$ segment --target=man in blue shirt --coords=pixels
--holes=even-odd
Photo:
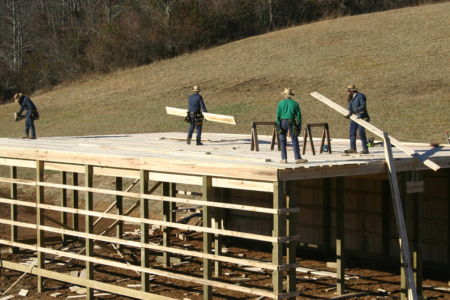
[[[349,85],[347,89],[348,97],[348,109],[350,113],[346,118],[350,119],[350,115],[354,114],[359,118],[363,119],[368,122],[370,120],[369,116],[367,112],[366,99],[365,94],[359,93],[354,85]],[[368,154],[369,152],[367,144],[367,140],[366,135],[365,128],[352,120],[350,123],[349,133],[350,139],[350,149],[345,151],[345,153],[357,153],[356,146],[356,133],[359,129],[359,134],[362,144],[363,149],[359,154]]]
[[[19,94],[15,94],[14,98],[15,102],[19,103],[21,107],[18,113],[16,114],[20,115],[25,109],[27,111],[26,116],[25,130],[25,134],[24,139],[36,139],[36,134],[35,130],[34,121],[35,119],[39,119],[39,115],[36,107],[29,97],[22,95],[22,93],[17,93]],[[29,132],[31,128],[31,137],[29,137]]]
[[[195,127],[197,128],[196,145],[203,145],[201,142],[201,137],[203,120],[203,116],[202,111],[207,112],[203,99],[201,95],[199,95],[200,90],[199,86],[194,86],[193,93],[188,99],[189,105],[188,115],[190,124],[190,126],[187,137],[187,144],[190,144],[193,133]]]

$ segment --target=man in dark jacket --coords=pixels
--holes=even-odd
[[[201,138],[203,119],[202,111],[207,112],[202,96],[198,94],[200,91],[199,86],[194,86],[193,93],[188,99],[189,105],[189,109],[188,113],[190,124],[190,126],[187,137],[187,144],[190,144],[193,133],[195,127],[197,128],[196,145],[203,145],[201,142]]]
[[[35,119],[39,119],[39,117],[36,106],[34,104],[29,97],[22,95],[22,93],[17,93],[19,94],[15,94],[14,98],[15,102],[19,103],[21,107],[18,113],[16,114],[20,115],[25,109],[27,111],[26,115],[25,132],[25,136],[22,138],[26,139],[30,138],[31,139],[36,139],[36,134],[35,130],[34,121]],[[31,137],[29,136],[29,132],[31,128]]]
[[[345,117],[349,119],[352,114],[356,115],[357,117],[365,120],[366,121],[371,121],[367,112],[366,99],[363,93],[359,93],[354,85],[349,85],[347,90],[348,96],[348,107],[350,114]],[[345,151],[345,153],[357,153],[356,146],[356,133],[359,129],[359,134],[362,144],[363,149],[360,154],[369,154],[367,143],[365,128],[352,120],[351,119],[349,131],[350,143],[350,149]]]

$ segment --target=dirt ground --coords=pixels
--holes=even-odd
[[[346,289],[350,294],[369,290],[372,294],[348,299],[361,299],[396,298],[400,297],[400,266],[370,261],[363,261],[348,257],[347,262],[346,274],[355,274],[355,278],[346,281]],[[44,284],[46,291],[40,294],[37,291],[37,276],[26,275],[5,295],[17,295],[21,289],[29,290],[27,299],[56,299],[50,294],[61,293],[57,298],[65,299],[69,296],[79,295],[75,290],[71,290],[72,284],[47,279]],[[160,276],[151,276],[151,292],[160,295],[177,299],[203,300],[202,292],[203,287],[192,283]],[[335,278],[297,272],[297,288],[300,292],[298,299],[322,299],[336,296],[336,290],[331,289],[337,284]],[[244,270],[242,266],[223,263],[223,274],[233,272],[231,276],[224,275],[214,279],[230,281],[230,278],[247,278],[250,280],[235,283],[243,286],[271,290],[272,286],[271,272],[266,270],[259,273]],[[267,260],[271,260],[271,245],[267,243],[250,242],[237,239],[224,240],[224,245],[229,251],[226,255],[237,257],[241,255],[248,258]],[[95,280],[126,287],[140,284],[140,275],[133,271],[99,265],[95,265]],[[449,290],[433,290],[425,289],[423,293],[428,299],[450,299],[450,289],[448,282],[448,272],[424,269],[423,286],[441,287]],[[336,269],[327,268],[327,261],[333,260],[324,258],[321,254],[299,249],[297,253],[297,260],[301,267],[332,271]],[[179,240],[175,234],[181,230],[172,230],[171,244],[182,249],[203,250],[202,234],[189,233],[190,241]],[[46,269],[69,274],[72,271],[82,271],[85,267],[83,262],[77,261],[70,267],[64,270],[58,268],[69,259],[62,257],[47,255]],[[171,271],[202,278],[202,260],[198,258],[184,258],[188,263],[177,266],[172,266]],[[6,291],[24,273],[0,268],[0,293]],[[23,250],[16,254],[9,253],[7,246],[2,246],[1,259],[21,263],[37,255],[33,251]],[[259,297],[255,295],[213,288],[214,299],[258,299]],[[54,249],[70,251],[75,254],[85,246],[83,240],[76,240],[64,245],[57,243],[49,245]],[[130,247],[124,247],[121,251],[128,263],[140,265],[140,250]],[[35,210],[19,207],[19,221],[32,223],[36,222]],[[19,239],[35,238],[35,230],[20,228]],[[122,262],[118,256],[100,248],[94,251],[97,257],[115,257],[117,261]],[[10,205],[0,204],[0,218],[10,219]],[[0,225],[0,234],[2,239],[10,239],[10,225]],[[162,237],[162,233],[158,228],[150,238],[150,242],[158,244]],[[94,229],[97,234],[107,228],[111,221],[103,220]],[[96,299],[130,299],[122,295],[97,296]],[[151,256],[150,263],[151,268],[165,270],[160,263],[155,262],[155,256]],[[124,224],[124,232],[133,232],[140,226],[133,224]],[[110,205],[106,202],[96,202],[95,210],[101,211]],[[139,235],[127,234],[124,239],[139,240]],[[46,211],[50,217],[59,218],[59,213]],[[80,230],[84,230],[84,219],[80,217]],[[159,210],[154,206],[154,216],[159,215]],[[192,218],[191,223],[199,222],[199,218]],[[8,198],[6,194],[0,192],[0,197]],[[84,207],[83,201],[80,201],[80,207]],[[46,221],[46,225],[55,225]]]

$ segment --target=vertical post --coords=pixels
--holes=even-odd
[[[174,202],[162,201],[162,221],[169,222],[175,222],[175,212],[172,212],[174,204]],[[163,182],[163,196],[170,197],[176,197],[176,187],[175,183]],[[163,246],[170,247],[170,238],[171,228],[167,226],[163,226]],[[165,267],[170,267],[170,252],[163,252],[163,256],[164,260],[163,265]]]
[[[406,236],[407,236],[409,221],[409,196],[407,193],[407,181],[409,180],[409,176],[410,172],[402,172],[401,177],[400,195],[401,199],[404,218],[404,222],[406,230]],[[401,300],[407,300],[407,296],[408,292],[407,287],[405,269],[404,262],[404,258],[402,252],[400,252],[401,274]]]
[[[149,172],[145,170],[140,170],[140,194],[148,194],[148,190]],[[140,198],[140,215],[142,219],[148,219],[149,215],[149,209],[148,200]],[[141,272],[141,292],[150,292],[149,274],[145,272]],[[149,249],[142,247],[141,250],[141,268],[149,268]],[[145,223],[141,223],[141,243],[148,244],[149,240],[149,225]]]
[[[418,295],[422,295],[422,246],[423,228],[422,230],[423,222],[423,192],[414,193],[414,243],[413,264],[414,274],[417,292]],[[417,171],[417,176],[416,181],[422,181],[422,171]]]
[[[60,203],[62,207],[67,207],[67,189],[61,187],[60,192]],[[61,171],[60,174],[60,183],[64,185],[66,185],[67,181],[67,174],[65,171]],[[61,218],[61,223],[67,225],[67,212],[62,211],[60,216]],[[67,242],[67,237],[65,234],[61,234],[62,243],[64,246]]]
[[[447,206],[447,263],[449,272],[450,274],[450,169],[447,169],[447,202],[446,200]]]
[[[89,165],[85,165],[85,187],[89,188],[93,188],[93,166]],[[86,190],[85,195],[85,210],[89,211],[93,211],[93,193]],[[87,234],[93,234],[93,216],[85,215],[85,230]],[[86,280],[94,280],[94,263],[86,261]],[[86,257],[93,257],[94,243],[92,239],[86,238]],[[94,300],[94,289],[90,287],[86,287],[86,296],[88,300]]]
[[[288,181],[287,189],[286,208],[293,208],[298,207],[297,190],[297,181]],[[289,213],[287,216],[287,235],[292,236],[297,234],[297,219],[298,213]],[[292,268],[287,271],[287,292],[292,292],[296,291],[296,268]],[[290,264],[296,263],[296,241],[294,240],[289,242],[286,255],[287,257],[287,263]],[[295,300],[296,296],[288,298],[290,300]]]
[[[225,230],[229,228],[229,223],[228,225],[229,219],[229,210],[227,209],[223,209],[222,212],[222,229],[226,229]],[[230,192],[229,189],[225,188],[222,188],[222,199],[224,203],[229,203],[229,196]]]
[[[279,209],[283,208],[284,189],[283,188],[284,182],[274,182],[273,191],[273,209]],[[283,244],[278,242],[273,242],[272,249],[272,261],[273,265],[277,266],[282,265],[283,261]],[[283,271],[274,270],[272,273],[273,281],[273,291],[276,295],[283,292],[283,281],[282,283],[283,275]],[[273,214],[273,226],[272,237],[281,237],[282,233],[282,217],[278,214]]]
[[[217,229],[223,229],[222,226],[222,216],[223,210],[224,209],[216,207],[214,211],[214,228]],[[215,255],[222,255],[222,235],[216,233],[214,241],[215,245]],[[215,277],[218,277],[222,275],[222,262],[220,261],[215,261]],[[221,188],[217,188],[213,191],[215,191],[215,197],[216,199],[220,196],[222,203],[223,201],[223,189]]]
[[[345,249],[345,220],[344,215],[345,211],[344,200],[344,177],[337,177],[336,180],[336,244],[336,251],[337,273],[337,294],[341,295],[345,294],[345,257],[344,253]]]
[[[77,209],[78,207],[78,190],[72,190],[72,208]],[[72,216],[72,226],[75,231],[78,231],[79,229],[79,215],[75,213]],[[74,172],[72,174],[72,185],[74,186],[78,186],[78,173]]]
[[[382,183],[382,259],[387,266],[389,264],[390,254],[390,240],[391,226],[390,222],[391,222],[390,218],[391,198],[391,193],[389,180],[383,180]]]
[[[330,241],[331,237],[330,233],[331,225],[331,178],[324,178],[323,181],[323,250],[322,248],[324,257],[326,257],[329,255],[330,247]]]
[[[14,225],[11,225],[11,242],[17,242],[18,238],[18,227]],[[11,183],[10,187],[11,193],[10,192],[11,199],[17,200],[17,184],[15,183]],[[17,205],[15,204],[11,204],[11,220],[13,221],[17,221]],[[11,166],[10,169],[10,177],[13,179],[17,179],[17,167],[15,166]],[[10,249],[11,253],[15,254],[19,252],[19,248],[15,247],[11,247]]]
[[[44,210],[37,206],[36,212],[37,218],[37,243],[38,247],[45,247],[45,231],[40,229],[40,226],[44,225]],[[44,182],[44,161],[36,161],[36,182]],[[37,198],[36,200],[37,204],[44,204],[44,187],[37,184]],[[45,265],[45,253],[38,250],[37,255],[38,266],[38,270],[40,269],[44,269]],[[38,293],[42,293],[44,290],[44,284],[45,278],[38,274]]]
[[[203,196],[203,201],[212,201],[212,178],[209,176],[203,176],[203,184],[202,188]],[[203,232],[203,253],[208,254],[212,254],[212,233]],[[205,258],[203,260],[203,278],[208,280],[212,280],[212,260]],[[203,227],[207,228],[211,228],[211,206],[203,206]],[[212,287],[208,285],[204,285],[203,290],[204,300],[212,300]]]
[[[122,216],[123,214],[123,196],[117,195],[116,196],[116,211],[117,215]],[[118,222],[116,229],[116,235],[117,239],[122,239],[123,237],[123,222]],[[116,191],[122,191],[123,189],[123,181],[122,177],[116,177],[115,179]],[[115,248],[120,249],[122,248],[122,244],[117,244]]]

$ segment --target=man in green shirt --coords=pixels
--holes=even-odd
[[[302,121],[300,108],[298,103],[290,98],[294,95],[290,88],[286,88],[283,94],[285,99],[279,102],[277,109],[277,118],[276,116],[277,123],[281,128],[280,139],[282,159],[279,163],[287,163],[287,155],[286,148],[288,132],[292,140],[292,143],[294,151],[295,160],[295,164],[304,163],[308,161],[301,158],[300,153],[298,138],[300,131]],[[297,124],[295,120],[295,119],[297,119]]]

